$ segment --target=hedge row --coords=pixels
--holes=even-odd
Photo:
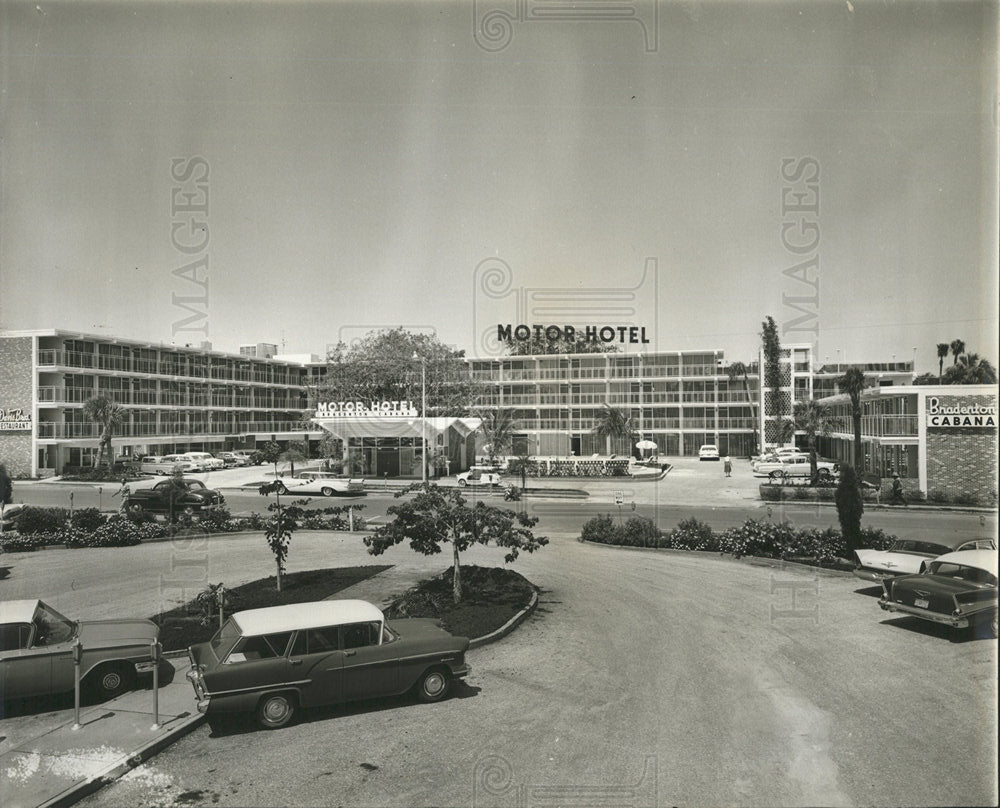
[[[616,524],[610,515],[598,515],[583,525],[581,536],[584,540],[614,545],[708,551],[731,554],[737,557],[745,555],[774,558],[810,558],[821,564],[830,564],[850,556],[845,539],[836,529],[796,528],[785,522],[779,523],[749,519],[741,526],[716,533],[705,523],[693,518],[683,521],[670,531],[663,532],[647,517],[632,517],[624,524]],[[897,538],[877,528],[862,528],[862,547],[886,550]]]
[[[30,506],[23,510],[17,530],[6,531],[0,538],[0,551],[11,552],[36,550],[47,545],[66,545],[70,547],[112,547],[133,546],[141,542],[166,537],[172,532],[170,526],[146,516],[112,514],[103,516],[95,507],[74,510],[70,523],[68,509]],[[184,527],[197,527],[210,533],[216,533],[263,530],[268,517],[257,513],[244,517],[232,517],[228,509],[223,506],[206,509],[197,517],[183,516],[177,523]],[[293,505],[284,509],[284,515],[294,529],[329,530],[349,530],[348,506],[327,508],[322,511],[307,511]],[[354,518],[354,530],[363,530],[366,525],[364,518],[357,513]]]
[[[779,484],[764,483],[759,486],[760,498],[764,501],[772,502],[787,501],[808,501],[831,502],[835,501],[836,486],[783,485]],[[933,489],[926,493],[922,491],[906,492],[905,497],[906,501],[913,504],[918,504],[927,502],[935,504],[952,504],[970,506],[996,506],[997,500],[995,492],[988,497],[983,497],[973,493],[965,492],[953,495],[937,489]],[[867,488],[862,490],[864,501],[874,503],[878,501],[887,503],[891,493],[884,489],[879,493],[874,489]]]

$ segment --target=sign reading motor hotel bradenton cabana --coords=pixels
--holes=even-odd
[[[419,413],[411,400],[386,400],[369,402],[359,401],[319,402],[314,417],[319,418],[358,417],[370,416],[383,417],[416,417]]]
[[[941,404],[940,398],[936,396],[928,396],[926,407],[927,427],[942,428],[977,427],[986,428],[996,428],[997,424],[996,406],[973,403],[946,405]]]

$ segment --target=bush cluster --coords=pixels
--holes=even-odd
[[[615,545],[719,552],[737,557],[750,556],[789,559],[808,559],[820,564],[833,564],[838,559],[849,558],[847,544],[840,532],[834,529],[796,528],[786,522],[779,523],[749,519],[740,526],[716,533],[709,525],[694,518],[684,520],[668,532],[660,531],[652,521],[643,517],[632,517],[623,525],[616,524],[610,515],[598,515],[584,524],[581,533],[583,540]],[[896,538],[877,528],[866,528],[861,531],[862,546],[877,549],[887,549]]]
[[[9,530],[4,532],[0,538],[0,551],[5,552],[21,552],[37,550],[45,546],[47,542],[48,534],[24,534],[18,531]]]

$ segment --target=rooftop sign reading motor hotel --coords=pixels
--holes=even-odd
[[[996,427],[996,407],[992,405],[988,406],[977,404],[946,406],[940,404],[940,398],[931,396],[927,398],[926,414],[928,427],[945,427],[949,428],[960,427]]]
[[[317,404],[315,418],[402,417],[416,417],[418,413],[412,401],[404,400],[369,401],[370,406],[366,406],[366,402],[360,401],[321,402]]]

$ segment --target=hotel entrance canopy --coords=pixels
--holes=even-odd
[[[439,436],[445,433],[452,427],[460,437],[464,438],[476,431],[482,422],[480,418],[441,417],[429,417],[425,419],[418,416],[384,416],[364,414],[354,416],[314,417],[312,421],[338,438],[346,442],[350,438],[381,437],[411,437],[420,438],[425,435],[430,444]]]

